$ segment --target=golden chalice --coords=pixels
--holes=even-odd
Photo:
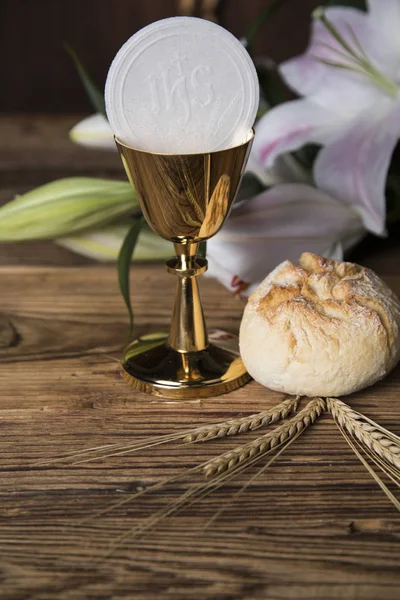
[[[156,233],[174,244],[176,257],[166,261],[167,270],[177,276],[177,290],[169,335],[149,335],[133,341],[126,350],[122,364],[124,377],[135,388],[164,398],[196,398],[214,396],[236,389],[248,381],[249,377],[238,353],[221,347],[216,343],[209,343],[198,289],[197,276],[207,271],[207,260],[196,254],[199,243],[208,239],[218,232],[229,212],[238,190],[254,136],[252,131],[246,142],[239,146],[211,153],[174,155],[149,153],[131,148],[116,140],[123,163],[129,179],[137,193],[143,213],[148,223]]]

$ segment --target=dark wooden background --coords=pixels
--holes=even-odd
[[[98,85],[102,90],[108,68],[119,47],[137,30],[157,19],[183,14],[192,5],[194,14],[207,17],[214,11],[220,23],[240,38],[244,35],[249,24],[270,0],[223,0],[219,2],[177,0],[0,0],[0,112],[81,113],[90,112],[91,108],[69,57],[63,47],[64,42],[69,43],[77,52]],[[254,55],[267,54],[280,61],[304,49],[307,42],[311,10],[321,2],[317,0],[288,0],[266,25],[260,34],[254,48]]]

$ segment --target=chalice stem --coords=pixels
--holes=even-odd
[[[177,277],[177,284],[175,302],[168,341],[170,347],[181,353],[196,352],[206,349],[208,342],[204,316],[198,287],[197,276],[206,271],[208,262],[203,258],[196,256],[198,243],[184,242],[174,244],[177,257],[167,262],[167,268],[170,273],[174,273]]]

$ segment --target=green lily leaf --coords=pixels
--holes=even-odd
[[[160,342],[164,340],[167,334],[164,333],[152,333],[140,337],[139,340],[135,340],[130,344],[125,353],[125,361],[135,357],[136,355],[141,354],[145,351],[148,351],[160,345]]]
[[[144,217],[139,217],[129,230],[122,245],[118,258],[118,273],[120,290],[125,302],[128,311],[130,324],[129,335],[132,335],[133,325],[133,313],[130,295],[130,269],[132,258],[139,235],[139,234],[144,223]]]
[[[205,258],[206,258],[207,250],[207,241],[206,241],[199,243],[197,254],[202,257]]]
[[[74,49],[65,42],[64,46],[71,58],[74,64],[88,96],[95,110],[105,116],[106,114],[104,96],[94,83],[92,79],[83,65]]]

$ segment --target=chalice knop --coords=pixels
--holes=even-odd
[[[196,398],[214,396],[233,390],[247,382],[250,378],[237,352],[209,342],[196,277],[207,270],[207,260],[196,254],[199,243],[208,239],[218,232],[228,214],[236,195],[248,157],[254,135],[252,131],[246,142],[236,147],[210,153],[192,154],[156,154],[131,148],[116,140],[119,151],[130,182],[134,186],[144,215],[149,225],[158,235],[174,244],[176,256],[166,262],[167,271],[177,276],[177,290],[169,334],[153,334],[134,340],[126,349],[122,363],[123,377],[135,388],[164,398]]]

